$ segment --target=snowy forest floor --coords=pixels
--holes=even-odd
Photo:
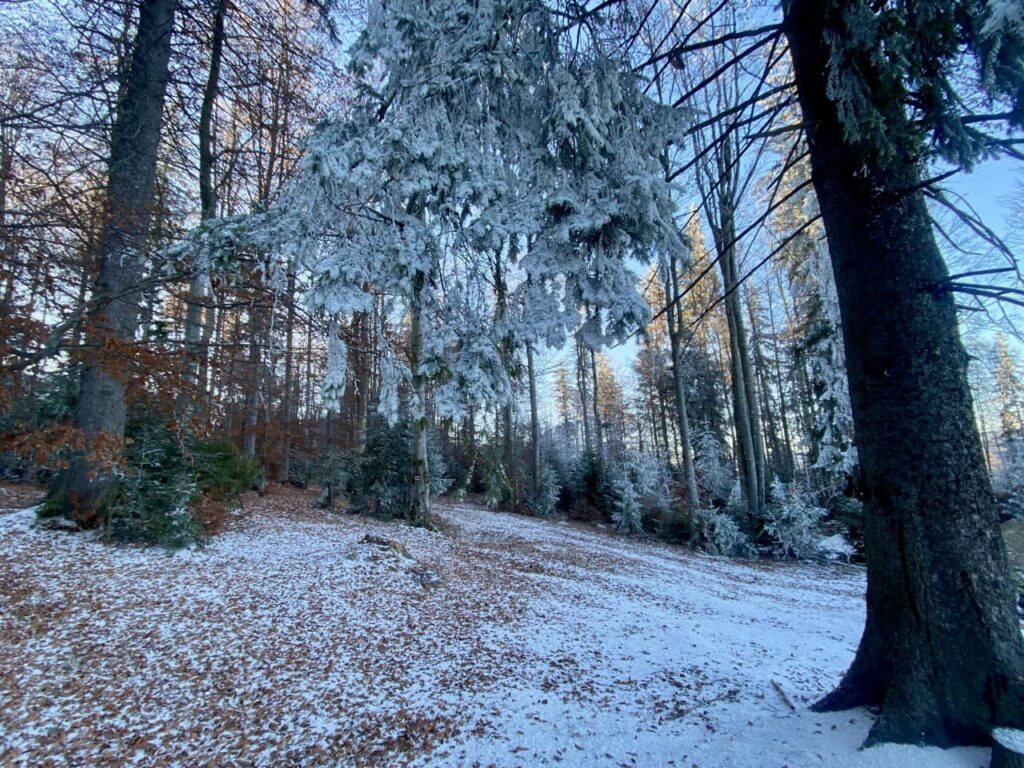
[[[835,684],[851,659],[863,621],[863,572],[856,567],[729,562],[576,524],[536,520],[459,505],[440,505],[441,533],[311,509],[312,493],[274,487],[266,497],[249,499],[224,532],[200,550],[177,553],[109,546],[88,535],[39,530],[30,509],[0,514],[0,764],[16,766],[214,765],[219,766],[413,765],[761,767],[850,766],[986,766],[987,749],[937,750],[894,745],[858,750],[871,722],[868,712],[815,715],[805,707]],[[395,546],[363,540],[369,535],[391,540]]]

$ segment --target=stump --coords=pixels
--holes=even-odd
[[[998,728],[992,732],[992,755],[990,768],[1024,768],[1024,731],[1006,728]]]

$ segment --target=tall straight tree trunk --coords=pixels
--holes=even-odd
[[[740,361],[741,353],[737,340],[737,317],[729,309],[726,301],[726,314],[730,340],[730,353],[729,358],[736,451],[743,496],[746,503],[749,516],[753,518],[760,517],[761,509],[758,476],[748,397],[743,367]],[[724,284],[730,285],[727,277]]]
[[[243,443],[243,455],[252,458],[256,458],[256,448],[260,399],[263,382],[263,363],[261,338],[264,333],[263,323],[257,296],[250,305],[249,340],[249,354],[248,367],[250,375],[246,397],[246,416]]]
[[[502,332],[500,349],[503,366],[511,382],[513,363],[513,339],[506,325],[508,306],[508,295],[506,277],[503,262],[503,246],[495,252],[493,275],[495,286],[495,322]],[[513,498],[504,501],[513,501],[516,494],[517,478],[513,425],[513,404],[510,400],[502,404],[501,409],[502,459],[504,463],[509,488]],[[515,237],[509,240],[509,257],[512,261],[516,255]]]
[[[213,112],[217,96],[224,43],[227,0],[216,0],[214,11],[210,63],[201,105],[198,129],[199,147],[199,180],[201,211],[201,220],[205,222],[216,216],[217,199],[213,178],[213,147],[212,134]],[[191,415],[199,398],[212,325],[212,309],[204,306],[208,299],[209,275],[205,269],[194,269],[189,285],[184,333],[186,364],[186,382],[192,390],[183,392],[179,400],[179,413],[187,420]]]
[[[599,384],[595,352],[591,347],[588,351],[589,356],[590,372],[592,376],[592,389],[593,395],[591,401],[593,413],[594,425],[594,442],[596,459],[599,472],[603,473],[603,464],[604,456],[602,426],[600,415],[599,400]]]
[[[88,345],[75,424],[85,435],[85,453],[75,456],[55,488],[66,513],[86,527],[98,524],[103,501],[111,481],[100,455],[120,451],[126,423],[125,378],[127,368],[117,351],[132,342],[137,330],[141,291],[137,286],[143,269],[145,243],[149,232],[155,191],[157,157],[169,69],[175,0],[142,0],[130,62],[122,84],[111,138],[105,215],[99,245],[99,270],[93,294],[98,306],[87,319]]]
[[[756,388],[743,316],[736,258],[736,229],[735,214],[738,195],[739,146],[734,146],[735,137],[727,137],[716,146],[711,158],[701,165],[698,181],[716,248],[719,266],[723,281],[724,307],[729,335],[733,415],[736,438],[735,450],[743,495],[749,515],[754,519],[762,517],[764,502],[764,453]]]
[[[782,447],[779,442],[779,431],[772,406],[767,367],[763,353],[762,336],[752,297],[747,303],[753,362],[753,374],[756,385],[756,394],[759,398],[759,409],[762,416],[764,439],[761,444],[770,446],[771,467],[774,472],[785,474],[782,470],[785,462]],[[767,482],[768,464],[766,460],[762,473],[763,483]]]
[[[366,446],[370,388],[371,384],[371,372],[369,364],[372,358],[371,349],[370,319],[366,312],[357,312],[353,319],[358,347],[355,351],[353,369],[356,393],[356,411],[354,421],[354,432],[353,449],[358,455],[364,453]]]
[[[676,407],[681,446],[687,501],[690,513],[699,509],[699,497],[690,438],[690,431],[683,371],[681,305],[681,295],[676,265],[676,259],[674,255],[669,260],[666,284],[667,305],[668,309],[667,318],[672,358],[673,381],[675,390]]]
[[[776,327],[772,295],[770,289],[767,293],[767,300],[773,343],[773,371],[776,387],[779,393],[780,419],[783,433],[784,461],[784,473],[787,481],[792,481],[795,475],[794,458],[791,436],[789,426],[789,417],[780,360],[778,331]]]
[[[836,17],[859,3],[845,1],[792,0],[784,20],[810,149],[812,176],[828,238],[840,307],[865,509],[865,539],[868,573],[866,626],[854,661],[839,687],[818,705],[824,710],[876,704],[882,708],[868,740],[947,744],[987,742],[993,725],[1024,726],[1024,653],[997,516],[972,411],[965,351],[960,341],[953,297],[942,288],[949,274],[935,242],[921,184],[921,165],[901,149],[883,164],[877,152],[848,140],[830,93],[830,50],[827,41]],[[872,93],[889,130],[908,128],[903,104]],[[869,83],[877,75],[871,62],[861,74]]]
[[[540,427],[533,345],[528,343],[526,348],[530,406],[530,425],[531,439],[530,468],[532,491],[535,498],[538,496],[540,487]]]
[[[410,346],[409,361],[412,374],[413,403],[412,412],[412,444],[413,450],[411,496],[407,519],[413,525],[430,526],[430,492],[428,458],[426,399],[426,377],[420,370],[424,346],[424,337],[422,313],[426,286],[426,276],[418,271],[413,282],[413,293],[410,309]]]
[[[296,299],[295,295],[296,279],[293,263],[289,262],[287,278],[287,308],[285,334],[285,365],[282,401],[282,458],[279,470],[279,481],[288,482],[290,478],[291,451],[293,435],[292,430],[294,407],[294,330],[296,314]]]
[[[589,399],[587,380],[588,376],[586,362],[586,350],[583,342],[578,339],[576,341],[577,361],[577,385],[579,393],[581,408],[581,419],[584,441],[584,452],[589,455],[593,452],[593,444],[588,413]]]

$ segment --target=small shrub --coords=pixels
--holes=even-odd
[[[533,514],[542,517],[547,517],[553,514],[560,498],[562,486],[556,470],[546,465],[541,469],[537,492],[528,501],[527,506]]]
[[[571,518],[588,521],[603,520],[611,523],[611,519],[606,509],[605,498],[605,481],[602,476],[601,467],[594,455],[584,452],[572,467],[567,487],[569,502],[568,508]]]
[[[228,441],[196,441],[189,449],[190,458],[194,469],[196,486],[200,493],[217,501],[231,500],[255,485],[258,475],[258,466],[254,459],[244,456]]]
[[[818,550],[817,527],[828,512],[813,503],[812,498],[795,485],[787,485],[776,479],[772,485],[772,497],[765,507],[764,532],[772,539],[772,552],[777,557],[805,558],[816,554]]]
[[[376,417],[370,421],[364,454],[359,457],[349,457],[345,463],[348,487],[352,495],[352,511],[388,519],[404,517],[409,506],[412,477],[412,444],[408,422],[404,419],[391,426],[382,417]],[[428,470],[430,474],[430,490],[432,495],[440,495],[448,489],[450,482],[445,473],[445,466],[435,435],[431,432],[428,438]]]
[[[512,489],[503,462],[491,451],[483,465],[482,477],[483,481],[485,502],[488,508],[496,509],[508,503],[512,494]]]
[[[613,523],[618,531],[627,534],[635,534],[641,532],[643,528],[643,519],[641,507],[634,484],[627,472],[621,471],[608,481],[608,491],[607,503]]]
[[[725,450],[717,436],[708,426],[704,425],[696,429],[692,438],[695,456],[695,469],[698,481],[704,495],[717,503],[724,502],[729,498],[735,487],[730,463]]]
[[[712,554],[739,557],[749,557],[753,551],[751,544],[731,515],[713,508],[696,510],[693,524],[698,547]]]
[[[153,411],[132,414],[126,432],[125,467],[112,487],[105,511],[107,535],[118,541],[164,546],[172,550],[200,542],[203,533],[190,508],[199,494],[198,485],[175,432],[162,422]]]

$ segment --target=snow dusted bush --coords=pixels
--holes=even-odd
[[[772,540],[772,553],[778,557],[790,557],[798,559],[812,556],[819,551],[817,531],[818,526],[827,513],[825,509],[817,506],[807,492],[793,484],[787,485],[776,479],[772,483],[770,502],[765,507],[764,531]]]
[[[512,494],[512,487],[500,456],[492,453],[485,461],[483,467],[483,478],[485,501],[488,508],[496,509],[508,502]]]
[[[602,490],[600,501],[605,519],[610,520],[621,533],[634,534],[643,531],[645,520],[664,517],[670,513],[673,500],[671,486],[672,480],[667,466],[649,457],[639,455],[627,454],[619,460],[604,465],[600,481]]]
[[[602,475],[601,468],[594,454],[582,453],[573,466],[568,485],[568,492],[571,497],[570,514],[577,519],[594,520],[602,518],[610,520],[606,510],[606,478]]]
[[[699,483],[708,497],[723,501],[729,498],[734,486],[732,473],[724,449],[715,433],[706,425],[694,430],[693,443],[695,455],[695,468]]]
[[[674,502],[671,474],[666,464],[647,455],[637,454],[629,457],[627,466],[629,475],[644,512],[650,514],[666,515],[670,512]]]
[[[837,533],[820,540],[817,545],[818,550],[827,558],[833,560],[839,560],[849,563],[856,552],[855,548],[842,533]]]
[[[131,413],[126,433],[128,439],[125,454],[125,463],[106,500],[106,534],[116,541],[165,546],[169,549],[178,549],[200,542],[203,531],[192,513],[191,506],[198,493],[196,478],[176,433],[169,428],[157,412],[138,409]]]
[[[643,514],[634,484],[630,477],[628,472],[619,472],[609,481],[608,502],[612,521],[619,532],[627,534],[635,534],[641,532],[643,528]]]
[[[541,470],[537,492],[528,500],[528,507],[533,514],[542,517],[548,517],[554,513],[560,495],[562,484],[557,472],[546,464]]]
[[[699,548],[712,554],[740,557],[746,557],[752,555],[752,546],[732,516],[725,512],[711,508],[697,510],[694,514],[694,528]]]

